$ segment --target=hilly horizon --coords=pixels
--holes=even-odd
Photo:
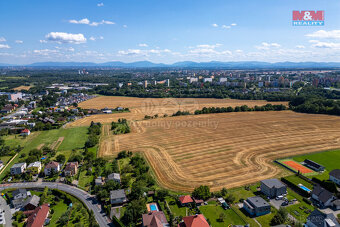
[[[160,63],[156,63],[149,61],[124,62],[120,61],[112,61],[100,63],[88,62],[55,62],[52,61],[48,62],[37,62],[29,64],[21,65],[8,64],[4,63],[0,63],[0,67],[106,67],[129,68],[229,68],[234,69],[241,68],[239,69],[256,68],[340,68],[340,62],[290,62],[290,61],[270,63],[271,62],[253,61],[231,61],[227,62],[215,61],[204,62],[186,61],[182,61],[171,64]]]

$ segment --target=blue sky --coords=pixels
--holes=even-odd
[[[0,63],[24,64],[42,61],[89,61],[93,62],[120,61],[128,62],[146,60],[157,62],[172,63],[178,61],[237,61],[250,60],[274,62],[281,61],[340,61],[340,0],[317,1],[313,0],[232,0],[109,0],[42,0],[1,0],[0,5]],[[292,26],[292,10],[325,10],[325,26],[310,26],[300,27]]]

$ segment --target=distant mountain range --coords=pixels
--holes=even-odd
[[[301,68],[340,68],[340,62],[278,62],[274,63],[255,61],[246,61],[224,62],[217,61],[203,62],[184,61],[171,64],[155,63],[148,61],[141,61],[126,63],[119,61],[114,61],[110,62],[101,63],[85,62],[39,62],[26,65],[20,65],[8,64],[0,63],[0,67],[8,67],[6,66],[15,67],[96,67],[98,68],[103,67],[126,68],[213,68],[236,69],[271,69],[278,68],[282,69],[297,68],[303,69]]]

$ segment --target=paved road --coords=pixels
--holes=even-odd
[[[9,205],[8,206],[5,200],[1,195],[0,197],[0,205],[1,209],[5,211],[4,217],[5,219],[5,223],[7,223],[3,226],[7,227],[11,227],[12,225],[12,217]]]
[[[101,208],[94,196],[91,195],[85,191],[80,189],[79,188],[64,184],[60,183],[46,182],[39,183],[33,182],[28,182],[26,183],[18,183],[4,184],[0,184],[0,191],[5,189],[12,188],[42,188],[47,187],[53,189],[57,189],[63,191],[72,195],[76,197],[82,201],[89,208],[87,209],[93,210],[96,220],[101,227],[105,227],[112,226],[114,225],[110,223],[108,218],[105,213]]]

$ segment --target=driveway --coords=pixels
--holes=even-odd
[[[4,212],[5,223],[7,223],[3,226],[7,227],[11,227],[12,225],[12,217],[9,205],[8,206],[5,200],[1,195],[0,197],[0,205],[1,209],[3,209],[5,213]]]
[[[47,187],[51,189],[57,189],[63,191],[72,195],[76,197],[80,200],[86,205],[88,209],[93,211],[97,222],[101,227],[114,226],[110,221],[103,210],[98,206],[98,202],[95,197],[91,195],[85,191],[80,189],[73,186],[68,185],[60,183],[48,182],[44,182],[40,183],[36,182],[29,182],[25,183],[20,183],[4,184],[0,184],[0,191],[5,189],[12,188],[42,188]]]

